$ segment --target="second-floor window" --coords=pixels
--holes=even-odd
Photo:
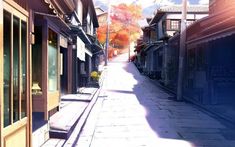
[[[179,21],[177,20],[170,20],[170,29],[173,30],[179,30]]]

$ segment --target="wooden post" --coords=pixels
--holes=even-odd
[[[110,16],[110,0],[108,0],[108,7],[107,22],[107,26],[106,35],[106,39],[105,54],[105,66],[107,66],[108,60],[108,55],[109,41],[109,30]]]
[[[184,68],[184,64],[186,41],[186,23],[187,7],[187,0],[182,0],[182,12],[181,27],[180,38],[180,42],[179,59],[179,66],[178,64],[179,69],[178,74],[177,91],[177,99],[178,101],[182,101],[183,99],[182,95],[183,91],[183,84]]]

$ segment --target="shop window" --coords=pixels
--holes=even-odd
[[[38,85],[40,89],[42,86],[42,27],[39,26],[35,26],[34,30],[35,36],[35,42],[33,46],[32,44],[32,81],[33,85]],[[41,94],[41,89],[37,91],[37,93],[33,91],[33,94]]]
[[[18,18],[14,16],[13,19],[13,120],[15,123],[18,119],[19,121],[19,40],[19,26],[20,22],[19,18]]]
[[[50,29],[49,29],[48,33],[49,37],[48,49],[48,83],[48,89],[50,92],[57,91],[58,89],[58,52],[57,45],[58,47],[57,40],[57,34]]]
[[[26,69],[27,65],[26,63],[27,55],[27,26],[26,22],[22,21],[21,22],[21,58],[22,56],[21,61],[21,75],[22,79],[21,86],[21,93],[20,91],[21,97],[21,118],[26,117],[27,102],[26,99],[27,101],[26,88],[27,88],[26,85],[27,71],[27,67]]]
[[[4,126],[6,126],[10,125],[11,121],[11,98],[10,94],[11,88],[11,70],[10,72],[11,66],[11,30],[11,14],[5,11],[4,12],[4,36],[3,34],[4,42],[4,78]]]
[[[4,66],[3,76],[4,78],[4,100],[3,98],[4,104],[4,127],[8,126],[22,118],[26,117],[26,105],[27,101],[26,92],[26,85],[27,81],[26,76],[26,64],[27,38],[27,27],[26,18],[21,18],[14,15],[9,12],[4,10],[4,22],[3,26],[4,32],[3,36],[4,40],[3,45],[4,49],[4,60],[3,58]]]
[[[41,89],[42,87],[42,27],[40,26],[35,26],[34,30],[35,36],[35,42],[33,46],[32,47],[32,80],[33,84],[35,84],[39,86]],[[35,94],[40,94],[40,90],[39,89],[38,93],[32,93]]]

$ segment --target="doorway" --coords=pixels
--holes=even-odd
[[[60,50],[61,66],[60,64],[61,68],[60,77],[60,81],[61,95],[69,93],[68,92],[68,65],[67,67],[68,63],[68,55],[67,48],[61,47],[60,46]]]

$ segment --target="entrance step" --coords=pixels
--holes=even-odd
[[[49,135],[50,133],[50,138],[54,138],[67,139],[72,131],[74,126],[77,122],[83,113],[86,107],[88,106],[89,102],[82,102],[76,101],[67,105],[62,109],[51,117],[49,123],[50,128]]]
[[[94,96],[97,90],[97,88],[87,88],[82,90],[82,93],[78,94],[73,94],[65,95],[61,97],[60,111],[55,114],[50,118],[49,123],[50,129],[49,133],[50,137],[51,138],[68,139],[74,129],[75,125],[80,121],[81,117],[87,108],[89,104]]]

